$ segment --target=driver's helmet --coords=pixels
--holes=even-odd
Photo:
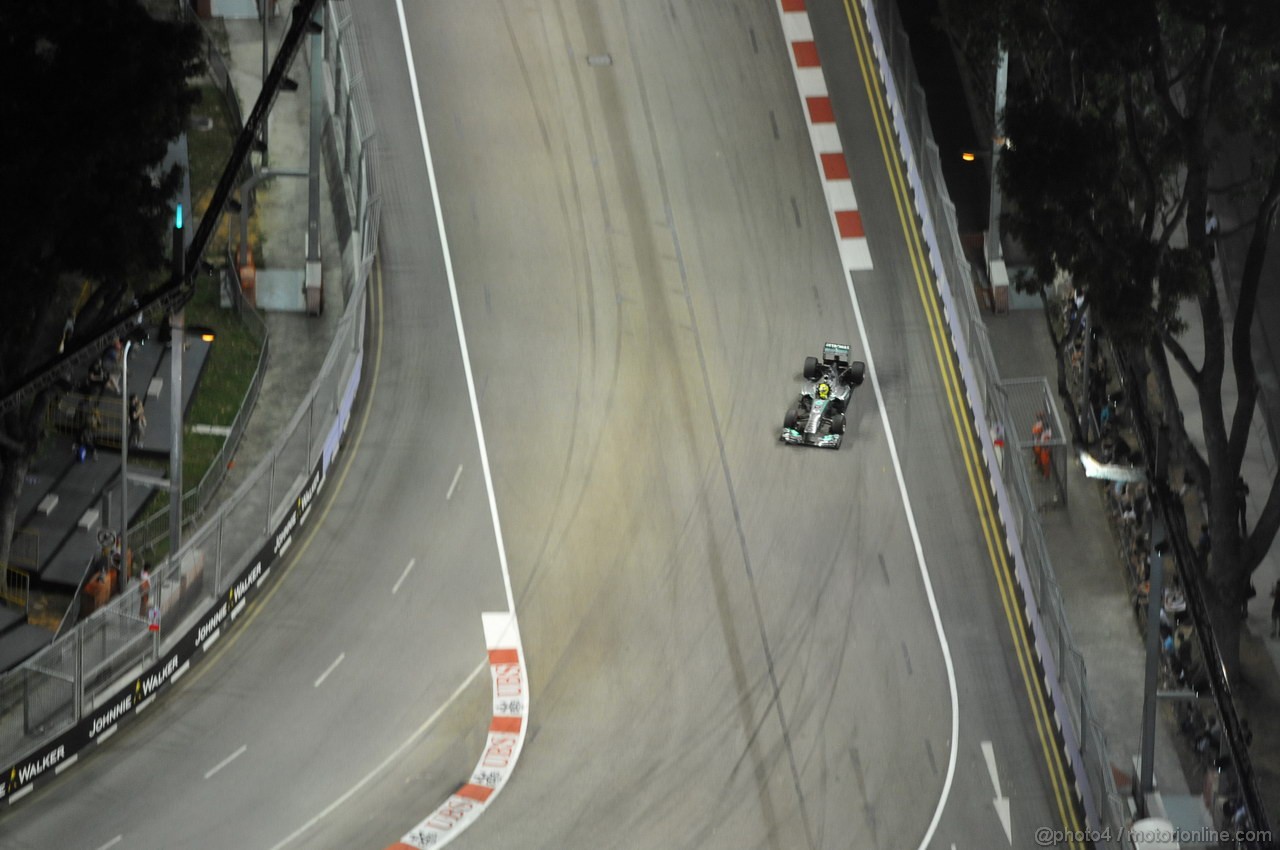
[[[817,392],[818,398],[822,400],[828,399],[830,392],[830,387],[826,382],[822,382],[818,385]]]

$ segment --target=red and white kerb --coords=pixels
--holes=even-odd
[[[848,270],[870,270],[873,266],[848,167],[835,121],[833,108],[804,0],[778,0],[781,22],[799,93],[804,105],[806,119],[843,265]]]
[[[470,778],[427,817],[388,850],[427,850],[442,847],[460,834],[477,819],[508,781],[522,748],[526,733],[529,703],[526,671],[518,628],[514,614],[500,612],[482,614],[493,690],[493,712],[484,750]]]

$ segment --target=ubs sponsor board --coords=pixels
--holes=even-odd
[[[80,722],[20,761],[13,763],[0,776],[0,803],[13,804],[73,764],[86,747],[103,743],[114,735],[120,725],[142,713],[158,695],[179,680],[196,663],[204,658],[218,639],[245,611],[254,598],[261,593],[276,561],[289,549],[295,536],[310,518],[312,507],[325,481],[324,464],[320,459],[304,484],[293,505],[258,553],[235,578],[216,606],[209,611],[156,662],[147,668],[133,681],[116,692],[97,709],[81,718]]]

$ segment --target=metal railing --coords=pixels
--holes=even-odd
[[[34,529],[18,529],[15,533],[11,543],[10,556],[10,567],[18,567],[29,570],[36,570],[40,562],[41,535],[39,531]]]
[[[0,565],[0,597],[7,603],[22,607],[25,611],[28,607],[30,595],[30,577],[28,573],[7,565]]]
[[[1111,842],[1097,846],[1131,847],[1124,827],[1129,818],[1126,801],[1117,789],[1101,724],[1092,706],[1083,657],[1074,641],[1038,514],[1039,499],[1028,475],[1028,465],[1013,457],[1007,440],[997,447],[992,434],[1016,434],[1028,424],[1017,420],[995,363],[975,291],[972,271],[959,241],[954,207],[950,200],[928,116],[925,94],[917,79],[907,36],[894,0],[863,0],[879,61],[889,73],[884,76],[894,127],[902,148],[915,206],[920,216],[932,266],[945,310],[999,506],[1018,578],[1026,599],[1026,612],[1037,638],[1046,679],[1063,725],[1064,748],[1073,767],[1089,825],[1098,829],[1110,827]]]
[[[367,286],[377,240],[378,214],[371,158],[363,145],[372,134],[372,122],[361,124],[361,150],[341,176],[348,186],[345,211],[349,218],[346,237],[356,234],[353,263],[345,272],[344,286],[350,293],[328,354],[302,403],[263,459],[230,498],[213,510],[204,525],[192,532],[182,547],[152,573],[149,589],[135,580],[125,591],[44,650],[0,678],[0,761],[17,761],[73,725],[128,683],[128,677],[160,658],[196,621],[196,617],[224,600],[233,578],[260,552],[275,518],[293,505],[302,482],[323,457],[326,462],[337,448],[338,412],[346,407],[363,358]],[[345,44],[331,5],[326,8],[326,60],[351,68],[354,45]],[[351,76],[334,76],[342,102],[362,100],[368,92],[350,84]],[[158,610],[163,631],[149,632],[147,612]],[[328,102],[331,120],[337,120],[338,99],[330,88]],[[348,108],[368,116],[367,104]]]
[[[353,277],[362,278],[369,273],[376,250],[380,204],[377,176],[370,162],[375,128],[363,71],[358,52],[344,43],[344,38],[353,23],[349,8],[342,4],[326,3],[324,7],[323,48],[325,95],[333,120],[326,133],[327,159],[344,173],[346,220],[339,209],[335,211],[341,242],[352,246],[356,264]],[[340,18],[339,10],[346,12]]]

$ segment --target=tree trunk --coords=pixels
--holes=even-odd
[[[1240,649],[1239,644],[1245,604],[1247,600],[1248,574],[1240,569],[1242,562],[1241,542],[1232,512],[1214,510],[1211,534],[1213,538],[1210,574],[1210,581],[1205,584],[1213,631],[1229,681],[1234,684],[1238,682],[1240,667]],[[1226,538],[1219,544],[1219,534],[1225,534]],[[1219,513],[1228,514],[1224,519]]]

